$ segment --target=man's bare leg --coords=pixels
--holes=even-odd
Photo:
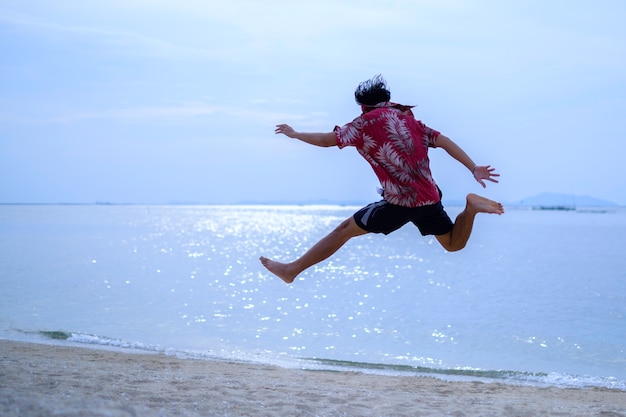
[[[483,213],[496,214],[500,215],[504,213],[504,208],[500,203],[475,194],[468,194],[466,201],[466,207],[456,218],[452,231],[444,235],[436,236],[438,240],[445,249],[449,251],[457,251],[464,248],[471,234],[475,217],[479,213]]]
[[[289,284],[293,282],[297,275],[306,269],[328,258],[344,245],[351,238],[368,233],[357,225],[353,218],[351,217],[344,221],[334,230],[309,249],[303,256],[292,262],[288,263],[278,262],[264,257],[260,257],[261,263],[271,272]]]

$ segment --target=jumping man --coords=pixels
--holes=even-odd
[[[504,214],[503,205],[476,194],[467,194],[465,209],[458,215],[453,223],[441,205],[441,193],[431,174],[428,156],[428,148],[442,148],[453,158],[465,166],[482,186],[486,187],[485,180],[497,183],[495,169],[488,166],[479,166],[452,140],[414,118],[411,107],[390,102],[391,96],[384,79],[379,75],[358,85],[355,94],[356,102],[361,106],[362,114],[351,122],[328,133],[316,133],[300,132],[285,124],[277,125],[275,133],[298,139],[309,144],[324,147],[337,146],[341,148],[352,145],[368,161],[380,181],[383,191],[383,199],[362,208],[317,243],[299,258],[284,264],[261,256],[260,261],[268,270],[289,284],[304,270],[330,257],[351,238],[369,233],[389,234],[411,221],[419,229],[422,235],[434,235],[446,251],[457,251],[464,248],[471,234],[475,216],[479,213]]]

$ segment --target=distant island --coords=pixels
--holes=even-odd
[[[523,199],[519,204],[522,206],[530,207],[534,209],[547,210],[575,210],[581,207],[610,207],[617,206],[616,203],[587,196],[579,196],[570,194],[554,193],[541,193],[541,194]]]

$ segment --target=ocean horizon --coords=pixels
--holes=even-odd
[[[101,200],[90,202],[0,202],[0,205],[12,205],[16,206],[23,205],[97,205],[130,206],[250,206],[271,206],[275,205],[282,206],[288,205],[301,206],[364,206],[372,202],[372,200],[341,200],[319,199],[296,200],[283,199],[279,200],[242,200],[235,202],[210,202],[190,201],[146,202],[120,202]],[[586,195],[579,195],[563,193],[544,192],[535,195],[526,197],[516,201],[501,201],[505,206],[513,209],[546,207],[550,208],[559,207],[577,207],[581,208],[598,207],[626,207],[626,205],[621,205],[614,202]],[[465,206],[464,197],[448,198],[444,197],[443,204],[447,206]]]

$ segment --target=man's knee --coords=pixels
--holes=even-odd
[[[452,238],[452,233],[448,233],[443,235],[437,235],[435,236],[441,245],[446,251],[450,252],[454,252],[462,250],[466,245],[467,241],[463,242],[455,242]]]
[[[464,243],[462,244],[457,244],[455,245],[451,244],[446,248],[445,249],[449,252],[454,252],[459,251],[465,248],[466,244]]]
[[[348,238],[357,236],[368,233],[368,232],[357,225],[353,217],[348,218],[338,225],[334,232],[342,235]]]

